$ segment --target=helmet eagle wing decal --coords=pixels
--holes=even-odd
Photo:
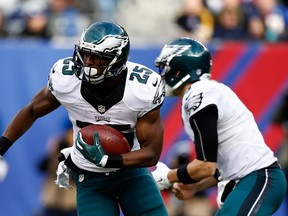
[[[157,60],[163,62],[165,61],[170,62],[170,61],[173,57],[178,55],[184,52],[190,48],[192,46],[188,45],[166,45],[163,49],[160,55],[157,59],[159,59]]]
[[[93,48],[99,51],[105,52],[109,52],[116,51],[116,53],[120,55],[122,51],[123,47],[124,47],[128,44],[129,40],[127,36],[112,35],[108,35],[104,37],[96,44],[93,45],[95,45]]]

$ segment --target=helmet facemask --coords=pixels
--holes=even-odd
[[[175,91],[179,89],[187,83],[189,82],[191,77],[190,74],[183,74],[183,71],[180,69],[176,68],[172,68],[168,66],[165,66],[164,71],[165,69],[165,72],[163,71],[165,75],[161,75],[164,77],[165,83],[165,95],[167,95],[169,97],[177,96],[177,94],[175,94]]]
[[[165,84],[165,95],[169,97],[177,96],[174,91],[176,90],[188,82],[189,82],[190,78],[191,77],[189,73],[185,74],[185,70],[182,69],[184,68],[178,67],[179,65],[183,66],[181,64],[173,63],[175,60],[173,55],[163,61],[164,60],[159,58],[155,60],[155,66],[159,68],[159,73],[163,78],[164,76]]]
[[[118,67],[119,64],[121,60],[117,59],[117,55],[107,53],[99,52],[84,48],[80,49],[79,45],[75,45],[75,50],[73,59],[74,61],[74,67],[76,70],[76,74],[80,79],[80,75],[83,74],[83,75],[82,79],[91,83],[92,84],[98,84],[105,80],[104,79],[115,76],[118,76],[120,73],[124,68],[122,67]],[[98,58],[99,62],[97,66],[92,67],[87,65],[85,65],[84,56],[85,55],[87,55],[93,58]],[[106,63],[109,62],[109,64]],[[98,72],[101,71],[101,73]]]

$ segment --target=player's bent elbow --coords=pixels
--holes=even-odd
[[[215,174],[216,168],[216,163],[210,162],[205,162],[205,168],[204,166],[205,173],[207,177],[212,176]]]
[[[147,161],[149,161],[149,166],[155,166],[158,162],[160,158],[160,155],[156,154],[151,154],[148,159]]]

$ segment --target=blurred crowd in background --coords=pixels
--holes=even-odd
[[[288,0],[153,0],[20,0],[0,0],[0,43],[7,39],[30,39],[47,40],[68,48],[73,49],[75,43],[84,29],[93,22],[108,20],[117,22],[126,29],[131,39],[132,47],[139,45],[145,47],[149,44],[162,45],[173,38],[181,36],[188,36],[199,40],[204,43],[217,42],[222,40],[267,42],[272,43],[288,41]],[[48,144],[51,150],[41,163],[40,170],[47,174],[47,178],[43,185],[43,209],[38,210],[36,215],[47,215],[42,212],[52,212],[55,216],[55,211],[70,212],[66,215],[75,214],[75,199],[64,199],[63,197],[72,198],[76,196],[64,191],[59,191],[54,183],[57,161],[55,156],[63,146],[63,138],[66,144],[66,128],[59,140],[55,139],[53,144]],[[211,201],[211,193],[213,198],[213,191],[204,191],[188,201],[183,202],[178,200],[168,192],[167,205],[170,216],[199,216],[200,211],[202,216],[211,216],[215,210],[216,204]],[[182,141],[174,144],[174,149],[169,166],[173,168],[187,162],[195,157],[190,141]],[[279,112],[275,121],[285,127],[287,132],[287,113],[283,114]],[[287,155],[285,149],[281,161],[287,173]],[[59,209],[56,202],[60,200],[63,208]],[[288,144],[288,137],[286,133],[285,143]],[[283,143],[283,149],[288,146]],[[197,209],[196,214],[191,210]],[[279,110],[288,111],[284,108]]]
[[[47,39],[57,42],[67,42],[71,39],[73,43],[87,26],[93,22],[106,20],[115,21],[123,26],[127,30],[133,44],[162,44],[173,38],[180,36],[189,36],[197,39],[204,43],[210,42],[214,40],[235,40],[276,42],[288,40],[288,0],[176,0],[146,0],[144,1],[138,0],[43,0],[39,1],[35,0],[0,0],[0,37],[5,38],[34,38]]]

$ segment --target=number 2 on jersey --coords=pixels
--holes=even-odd
[[[73,75],[74,73],[73,67],[74,63],[72,62],[72,58],[66,58],[63,62],[64,65],[62,69],[62,73],[65,75]]]
[[[139,68],[137,65],[133,70],[133,71],[130,76],[129,79],[129,80],[133,81],[134,79],[135,77],[139,83],[146,84],[150,75],[151,73],[152,75],[152,71],[147,68]]]

